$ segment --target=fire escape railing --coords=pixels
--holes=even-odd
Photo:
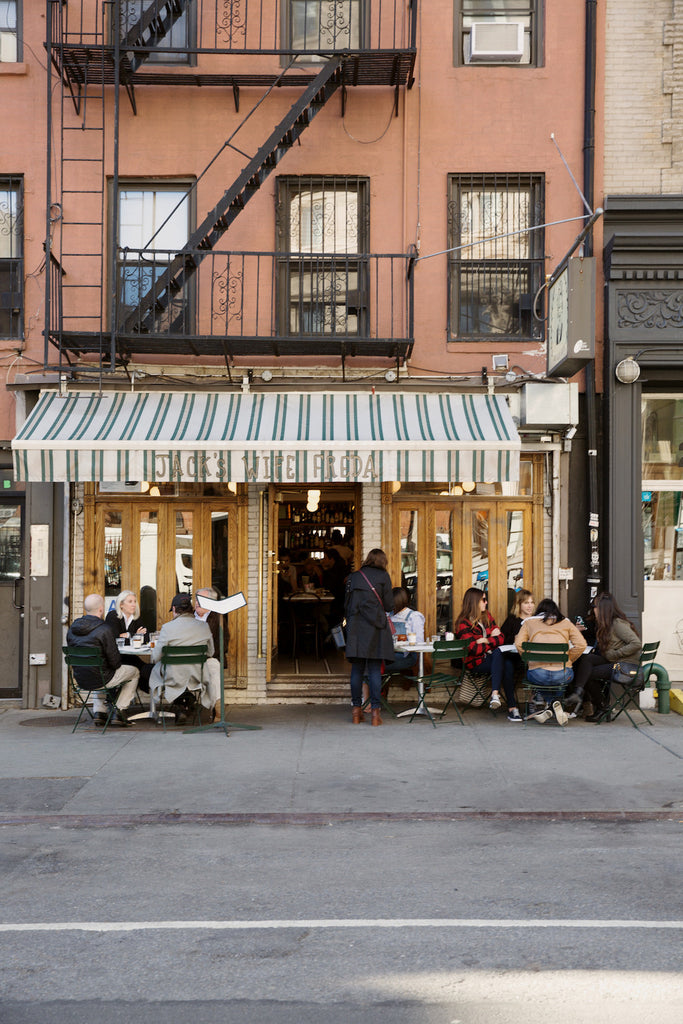
[[[164,316],[156,319],[153,331],[145,328],[139,298],[148,292],[153,281],[163,276],[178,255],[175,251],[125,249],[120,253],[116,268],[118,320],[129,324],[125,337],[130,348],[150,350],[150,343],[157,343],[160,351],[171,351],[175,342],[181,351],[194,344],[200,352],[212,340],[228,339],[244,343],[243,351],[248,352],[255,342],[263,342],[264,350],[281,343],[283,351],[292,351],[294,342],[314,354],[320,341],[369,342],[407,342],[412,330],[413,277],[408,277],[409,258],[404,254],[348,254],[212,251],[204,256],[196,272],[175,295]]]
[[[120,7],[121,47],[132,59],[132,69],[153,50],[156,56],[166,55],[179,63],[185,55],[220,52],[290,56],[303,55],[314,64],[334,52],[354,53],[374,51],[414,50],[416,44],[417,0],[103,0],[86,8],[78,2],[70,12],[67,4],[63,17],[65,46],[113,45],[113,28]],[[63,6],[62,0],[52,0],[53,9]]]

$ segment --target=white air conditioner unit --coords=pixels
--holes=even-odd
[[[515,22],[490,22],[472,23],[470,31],[470,63],[481,62],[520,62],[524,54],[524,24]]]

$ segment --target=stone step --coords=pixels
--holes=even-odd
[[[319,703],[349,701],[349,689],[348,678],[339,676],[326,678],[301,676],[284,676],[280,675],[267,685],[267,699],[283,702],[289,701],[294,702],[309,701]]]

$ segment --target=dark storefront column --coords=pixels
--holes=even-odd
[[[605,262],[606,312],[604,387],[607,406],[606,427],[607,469],[604,534],[606,538],[606,583],[628,615],[638,620],[643,610],[643,544],[641,510],[641,397],[644,390],[650,393],[683,391],[683,303],[681,299],[683,276],[683,197],[641,196],[609,196],[605,203]],[[631,384],[620,383],[614,373],[619,362],[629,357],[636,357],[641,372],[638,381]]]

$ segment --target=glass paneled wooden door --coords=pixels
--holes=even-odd
[[[393,545],[391,567],[392,579],[407,589],[411,606],[425,613],[427,634],[435,633],[441,628],[450,629],[460,610],[462,597],[467,588],[474,586],[488,592],[490,609],[496,621],[501,622],[507,615],[515,590],[523,586],[533,590],[535,574],[542,581],[541,556],[539,545],[532,542],[533,503],[513,499],[505,500],[474,499],[462,500],[395,502],[393,509]]]
[[[238,550],[238,507],[236,503],[214,499],[194,500],[190,497],[173,500],[156,499],[117,499],[108,494],[90,500],[86,519],[84,593],[99,592],[105,595],[105,610],[109,610],[121,590],[130,590],[138,595],[143,622],[152,631],[171,618],[170,605],[173,594],[180,592],[194,593],[198,587],[213,586],[222,597],[244,588],[241,556]],[[245,656],[239,644],[238,630],[230,623],[229,675],[235,675]]]

